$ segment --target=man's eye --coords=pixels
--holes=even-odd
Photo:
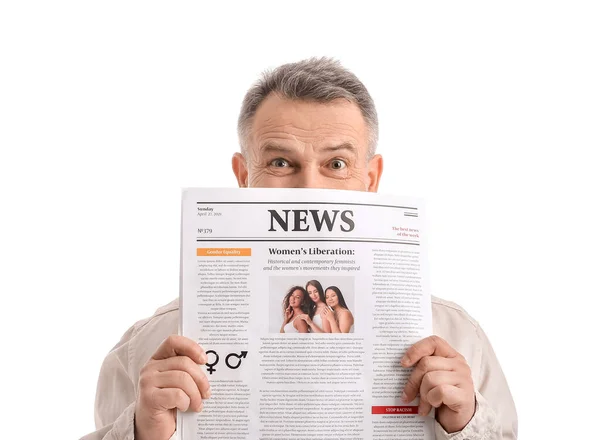
[[[270,162],[270,165],[277,168],[289,167],[290,165],[288,161],[284,159],[278,158],[279,159],[275,159]]]
[[[342,160],[337,159],[330,162],[330,167],[335,170],[339,170],[343,169],[347,166],[345,162]]]

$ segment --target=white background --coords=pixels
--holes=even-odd
[[[210,5],[206,2],[38,1],[4,1],[0,7],[0,292],[2,296],[1,397],[2,438],[77,438],[93,429],[93,399],[101,360],[130,325],[176,297],[178,289],[180,187],[236,185],[228,163],[237,146],[236,117],[245,91],[264,69],[315,55],[334,56],[359,76],[374,97],[381,120],[380,151],[387,161],[380,191],[426,197],[429,214],[431,277],[434,295],[457,302],[478,320],[491,339],[511,387],[520,417],[520,438],[589,438],[588,429],[598,430],[598,323],[599,203],[598,150],[600,146],[600,18],[597,1],[409,2],[388,6],[374,2],[283,2]]]
[[[283,308],[282,304],[285,297],[290,288],[297,285],[305,288],[307,282],[311,279],[315,279],[321,283],[324,290],[331,286],[337,286],[342,293],[349,310],[353,313],[356,328],[356,323],[359,318],[359,312],[356,308],[354,299],[355,291],[355,284],[353,276],[322,276],[315,273],[313,278],[309,278],[305,276],[275,276],[269,277],[269,313],[268,317],[269,321],[269,332],[274,333],[279,333],[283,319]],[[288,257],[282,257],[280,259],[290,258]]]

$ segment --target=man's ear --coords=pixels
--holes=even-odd
[[[240,188],[248,188],[248,170],[245,158],[242,154],[238,152],[233,155],[232,160],[232,169],[236,177],[238,184]]]
[[[368,179],[367,183],[368,183],[367,191],[372,192],[377,192],[382,173],[383,173],[383,159],[380,154],[376,154],[370,160],[368,164],[368,172],[367,170]]]

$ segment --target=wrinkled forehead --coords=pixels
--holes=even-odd
[[[259,153],[266,145],[281,144],[288,146],[293,146],[299,144],[309,144],[315,147],[330,148],[343,143],[354,145],[357,149],[366,151],[369,137],[367,125],[359,108],[356,104],[343,99],[338,99],[324,103],[312,101],[283,99],[276,95],[270,95],[259,107],[252,120],[250,136],[250,147]]]

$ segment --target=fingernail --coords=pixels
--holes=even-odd
[[[206,391],[205,395],[206,393],[206,399],[207,399],[211,397],[211,390],[210,388]]]
[[[408,403],[409,401],[408,402],[408,397],[405,392],[403,392],[401,398],[403,402]]]
[[[206,364],[208,360],[207,355],[203,353],[200,357],[200,361],[202,364]]]
[[[401,364],[405,365],[407,364],[409,360],[407,356],[405,355],[404,355],[401,360]]]

